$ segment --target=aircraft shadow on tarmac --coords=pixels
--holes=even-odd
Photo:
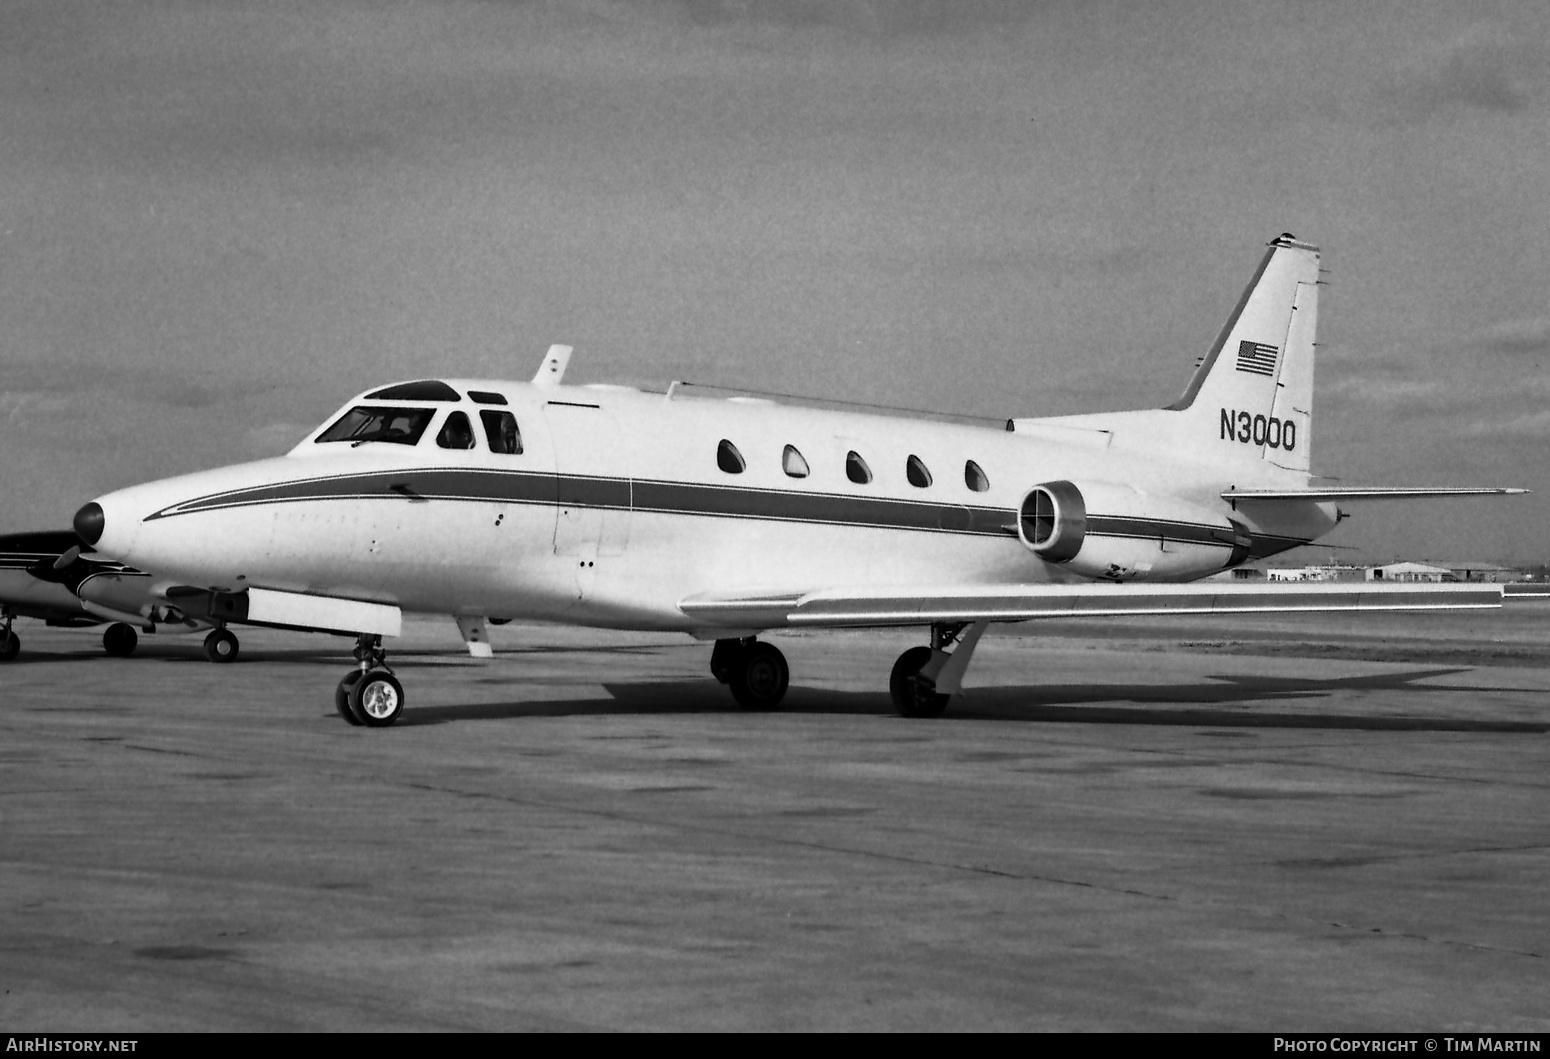
[[[1520,688],[1418,682],[1468,671],[1473,667],[1459,666],[1324,679],[1212,674],[1202,682],[1183,684],[1053,684],[972,688],[954,700],[944,720],[1225,727],[1545,733],[1550,724],[1480,717],[1383,715],[1372,713],[1243,709],[1258,703],[1321,700],[1339,693],[1400,689],[1416,695],[1475,695],[1494,692],[1522,692]],[[471,720],[618,714],[741,714],[725,686],[705,680],[603,684],[610,697],[410,707],[398,723],[399,728]],[[792,687],[779,712],[788,714],[897,716],[887,694]],[[337,639],[304,648],[257,648],[244,651],[237,665],[265,662],[350,665],[348,654]],[[501,656],[564,654],[651,655],[669,644],[567,646],[549,645],[502,649]],[[394,669],[429,669],[470,664],[462,648],[406,650],[393,659]],[[21,655],[7,666],[110,660],[97,649]],[[210,664],[195,644],[194,650],[145,653],[132,662]],[[480,683],[499,684],[506,681],[493,676]]]
[[[1241,709],[1254,703],[1322,700],[1341,692],[1403,690],[1416,694],[1472,694],[1523,689],[1416,683],[1423,680],[1469,671],[1461,667],[1326,679],[1263,677],[1238,675],[1208,676],[1209,683],[1150,685],[1041,685],[977,688],[954,700],[945,718],[931,723],[995,720],[1034,723],[1062,723],[1434,731],[1547,732],[1550,724],[1483,718],[1384,715],[1369,713]],[[741,713],[724,687],[708,679],[693,682],[605,683],[610,698],[494,703],[419,707],[405,712],[399,726],[510,718],[624,714]],[[887,694],[792,687],[779,712],[785,714],[897,716]]]

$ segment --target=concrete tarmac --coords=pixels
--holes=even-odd
[[[239,662],[208,664],[195,637],[144,638],[132,659],[106,658],[95,634],[18,623],[24,653],[0,669],[0,1031],[355,1030],[995,1030],[1544,1031],[1550,1028],[1550,607],[1457,617],[1033,624],[985,639],[950,714],[932,722],[896,717],[884,689],[892,661],[918,631],[775,635],[794,672],[785,710],[744,714],[707,674],[709,646],[678,637],[511,625],[494,630],[495,661],[468,660],[449,621],[411,622],[389,658],[409,691],[404,719],[386,731],[349,728],[331,707],[349,640],[246,629]]]

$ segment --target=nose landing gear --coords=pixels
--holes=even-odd
[[[345,721],[356,726],[385,727],[394,723],[401,713],[406,700],[402,685],[388,667],[381,635],[360,634],[354,652],[359,668],[346,673],[335,690],[335,709]]]

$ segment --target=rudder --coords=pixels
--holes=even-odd
[[[1219,452],[1225,459],[1259,458],[1285,469],[1309,474],[1313,376],[1320,250],[1286,233],[1273,240],[1233,313],[1192,377],[1184,394],[1168,408],[1190,420],[1189,434],[1207,451]]]

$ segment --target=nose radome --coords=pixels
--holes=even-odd
[[[95,546],[101,538],[105,525],[105,515],[101,506],[95,502],[90,502],[78,510],[73,519],[73,528],[83,543],[89,546]]]

